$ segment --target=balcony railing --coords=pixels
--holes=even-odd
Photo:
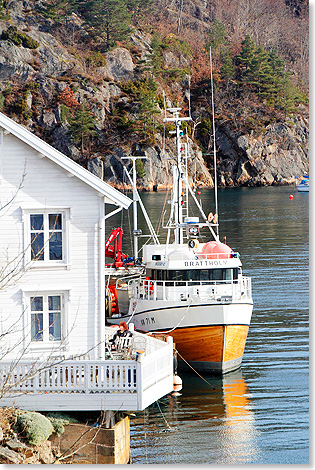
[[[141,347],[144,353],[137,358],[126,360],[122,359],[114,360],[108,359],[104,361],[90,360],[60,360],[54,363],[50,360],[39,365],[25,361],[17,363],[0,361],[0,406],[17,406],[31,410],[53,411],[64,410],[142,410],[158,399],[172,391],[173,387],[173,346],[171,337],[166,342],[134,332],[136,348]],[[113,333],[113,328],[106,328],[108,334],[109,329]]]

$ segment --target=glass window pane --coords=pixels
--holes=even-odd
[[[200,280],[203,281],[208,281],[209,279],[209,271],[207,270],[200,270]]]
[[[32,313],[31,316],[31,341],[43,341],[43,313]]]
[[[58,232],[50,235],[49,246],[49,259],[52,260],[62,260],[62,232]]]
[[[31,230],[43,230],[43,214],[34,214],[30,215],[30,222]]]
[[[178,281],[184,280],[184,271],[178,270],[174,272],[176,272],[176,280],[180,280]]]
[[[48,307],[49,311],[61,310],[61,298],[58,294],[58,296],[48,296]]]
[[[187,270],[186,273],[186,279],[189,281],[194,281],[199,280],[199,270]]]
[[[60,312],[50,312],[49,315],[49,341],[60,341],[61,339],[61,317]]]
[[[223,270],[221,269],[216,269],[212,270],[212,279],[215,280],[222,280],[223,278]]]
[[[43,260],[44,258],[44,234],[42,233],[32,233],[31,236],[31,259],[34,260]]]
[[[49,230],[61,230],[62,228],[62,214],[49,214]]]
[[[233,270],[231,269],[227,269],[225,270],[226,272],[226,280],[232,280],[232,274]]]
[[[37,297],[31,297],[31,311],[42,312],[43,310],[43,297],[39,296]]]

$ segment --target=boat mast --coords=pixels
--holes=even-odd
[[[125,159],[132,160],[133,164],[133,179],[129,174],[127,169],[124,165],[124,170],[132,186],[133,192],[133,226],[134,248],[134,256],[136,261],[139,255],[138,238],[142,236],[142,231],[137,226],[137,204],[138,202],[141,208],[152,238],[155,244],[160,244],[160,243],[148,215],[142,202],[136,187],[136,160],[147,158],[143,156],[129,156],[120,158]]]
[[[217,214],[217,218],[219,216],[218,211],[218,201],[217,180],[217,175],[216,154],[216,136],[215,129],[214,108],[214,102],[213,81],[212,66],[212,62],[211,45],[210,47],[210,60],[211,82],[211,86],[212,108],[212,116],[213,138],[213,143],[214,165],[214,179],[215,201],[215,214]],[[219,235],[219,224],[217,224],[216,227],[216,233],[218,237]]]
[[[146,157],[134,156],[129,156],[127,157],[122,157],[122,159],[125,159],[132,160],[133,168],[133,178],[132,182],[133,194],[133,222],[134,234],[133,232],[134,238],[133,236],[134,242],[134,255],[135,261],[138,257],[138,238],[137,233],[138,229],[137,224],[137,210],[138,194],[136,188],[136,177],[137,179],[136,170],[136,160],[140,158],[144,158]]]
[[[181,136],[183,135],[183,131],[180,129],[182,121],[188,121],[192,119],[189,117],[179,117],[179,112],[182,108],[170,108],[166,109],[173,115],[172,117],[163,119],[164,122],[174,122],[176,126],[176,131],[173,132],[176,133],[176,165],[172,165],[173,177],[173,198],[172,202],[174,209],[174,244],[183,244],[182,218],[182,183],[183,179],[182,166],[182,160],[181,149],[183,148],[181,142]]]

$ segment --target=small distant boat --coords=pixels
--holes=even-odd
[[[309,192],[309,176],[307,175],[303,175],[303,177],[300,183],[298,185],[296,182],[295,186],[297,190],[297,191],[302,192]]]

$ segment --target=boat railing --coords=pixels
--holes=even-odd
[[[131,280],[128,285],[131,297],[140,298],[147,300],[157,300],[184,301],[190,298],[198,298],[201,300],[225,301],[238,300],[251,300],[251,278],[242,276],[239,281],[234,279],[213,281],[206,280],[194,281],[191,280],[187,281],[178,280],[172,281],[168,280],[166,281],[142,279],[135,281]]]
[[[240,255],[238,252],[226,253],[222,252],[222,253],[206,253],[201,252],[203,253],[195,253],[197,258],[203,260],[219,260],[224,259],[239,258],[240,260]]]
[[[236,258],[240,259],[240,255],[238,252],[226,253],[223,252],[217,253],[195,252],[194,253],[195,257],[191,259],[206,260],[214,260],[231,259]],[[171,253],[170,258],[170,260],[173,261],[177,260],[181,261],[182,260],[187,261],[187,252],[176,252],[176,254]]]

